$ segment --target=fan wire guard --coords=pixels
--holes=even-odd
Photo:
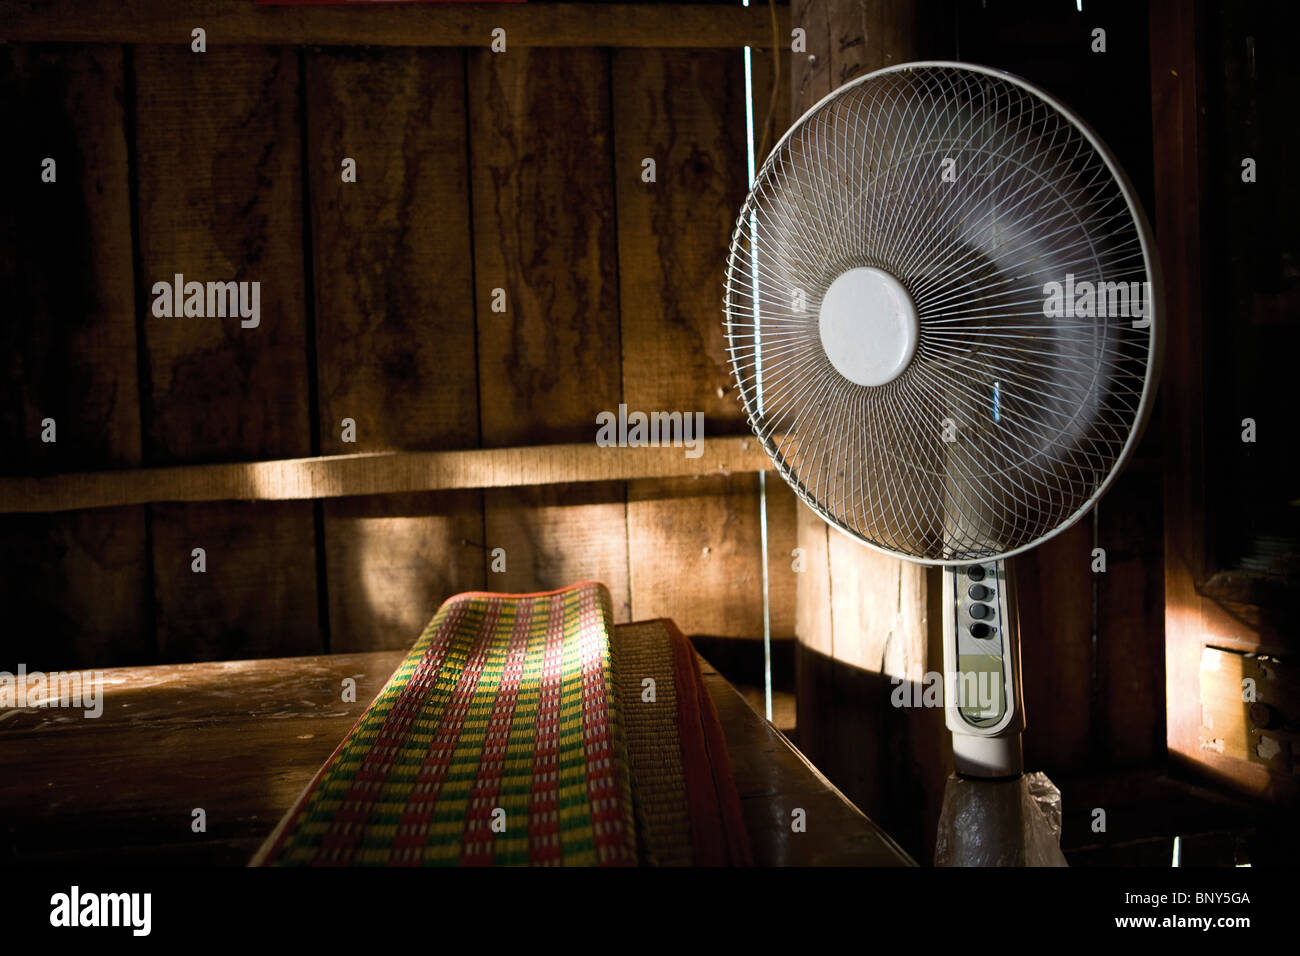
[[[1006,74],[959,64],[916,64],[877,72],[836,91],[801,118],[766,160],[738,217],[727,266],[724,309],[729,362],[750,423],[780,472],[802,499],[831,524],[879,550],[930,564],[1003,557],[1026,549],[1078,520],[1108,483],[1139,433],[1153,385],[1159,298],[1146,223],[1124,175],[1083,123],[1036,89]],[[900,281],[912,298],[920,328],[915,354],[899,376],[881,386],[858,385],[839,374],[822,345],[818,321],[821,298],[838,275],[857,266],[879,269]],[[1081,290],[1105,283],[1090,310]]]

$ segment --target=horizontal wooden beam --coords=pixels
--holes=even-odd
[[[40,513],[163,502],[238,500],[297,500],[408,492],[675,477],[762,471],[772,464],[755,438],[723,437],[703,440],[699,457],[689,458],[681,447],[600,447],[593,443],[427,452],[390,452],[265,461],[0,478],[0,513]]]
[[[737,4],[557,4],[357,3],[341,6],[257,6],[250,0],[196,0],[174,4],[163,0],[0,0],[0,42],[165,43],[189,47],[193,28],[204,28],[209,46],[245,44],[353,46],[430,46],[489,47],[495,27],[506,30],[506,47],[670,47],[679,48],[772,47],[772,17],[764,2],[745,8]],[[777,7],[778,37],[789,37],[789,7]]]

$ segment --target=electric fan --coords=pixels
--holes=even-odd
[[[785,481],[826,522],[871,548],[943,569],[945,706],[957,771],[968,778],[1017,778],[1022,772],[1019,636],[1014,586],[1007,559],[1065,530],[1088,511],[1130,455],[1150,410],[1159,366],[1161,291],[1150,230],[1129,181],[1098,137],[1068,109],[1024,80],[993,69],[952,62],[918,62],[889,67],[854,80],[816,104],[783,136],[758,173],[736,223],[726,270],[725,320],[729,362],[750,424]]]

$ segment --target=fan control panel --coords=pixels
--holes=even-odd
[[[959,566],[951,571],[953,592],[951,604],[956,643],[957,671],[953,681],[962,720],[972,728],[982,729],[996,727],[1007,714],[1008,656],[1009,650],[1007,584],[1005,576],[997,561]]]

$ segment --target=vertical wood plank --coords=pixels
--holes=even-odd
[[[182,504],[154,504],[152,530],[159,655],[164,662],[220,660],[299,655],[319,650],[316,596],[316,546],[310,504],[261,502],[204,507]],[[206,572],[192,571],[192,550],[197,547],[205,548]]]
[[[468,75],[480,420],[483,446],[594,440],[597,412],[616,409],[622,395],[609,93],[609,54],[595,49],[511,50],[504,54],[470,51]],[[487,491],[484,496],[484,559],[488,589],[522,591],[573,583],[569,578],[598,576],[610,587],[620,621],[629,612],[625,485],[618,483],[603,487],[576,485]],[[493,548],[504,548],[506,572],[492,572]],[[493,311],[496,289],[505,290],[505,312]]]
[[[798,546],[801,550],[805,569],[797,578],[796,615],[796,633],[801,643],[811,649],[828,657],[834,657],[829,542],[830,527],[810,508],[801,502],[797,506],[797,522]]]
[[[362,650],[399,649],[411,646],[442,602],[454,594],[485,587],[482,554],[482,496],[475,492],[436,492],[424,494],[367,496],[323,501],[331,651],[341,653]]]
[[[122,102],[124,82],[121,50],[113,47],[35,48],[0,49],[0,81],[5,93],[0,113],[12,139],[1,160],[10,192],[0,211],[1,240],[0,279],[10,317],[0,328],[6,373],[0,381],[0,428],[6,451],[1,466],[5,473],[39,473],[137,465],[140,460],[140,425],[135,356],[136,340],[127,153]],[[57,422],[57,443],[41,442],[41,421],[48,416]],[[41,182],[42,164],[47,157],[56,161],[56,182]]]
[[[830,573],[829,601],[833,609],[828,616],[805,610],[800,617],[809,627],[834,625],[834,636],[800,633],[800,638],[810,646],[852,665],[905,676],[920,677],[926,658],[927,639],[918,609],[924,607],[925,576],[922,568],[871,551],[840,535],[828,533],[826,554]],[[873,4],[809,0],[792,7],[792,23],[806,30],[807,53],[792,55],[794,112],[799,115],[836,87],[858,75],[911,56],[915,17],[920,15],[911,5],[899,3]],[[799,604],[812,604],[825,597],[820,582],[806,576],[800,579]],[[820,554],[820,545],[809,540],[810,554]],[[813,532],[808,526],[800,542]]]
[[[804,30],[806,50],[800,53],[791,52],[790,68],[791,82],[791,123],[831,91],[831,10],[836,0],[791,0],[791,25]]]
[[[469,52],[474,249],[479,347],[480,411],[484,446],[594,440],[596,413],[616,407],[620,394],[618,296],[608,89],[608,54],[600,49]],[[506,312],[492,312],[493,289],[506,291]]]
[[[828,535],[834,627],[834,654],[837,659],[851,665],[886,675],[919,679],[923,676],[927,658],[924,567],[879,553],[844,535],[831,530]]]
[[[1099,545],[1106,550],[1107,570],[1098,577],[1098,664],[1100,688],[1097,747],[1111,765],[1145,765],[1163,757],[1165,724],[1162,511],[1153,505],[1161,495],[1161,474],[1158,468],[1142,466],[1138,458],[1114,484],[1099,507],[1100,528]]]
[[[140,243],[146,310],[152,303],[149,287],[180,272],[196,280],[261,281],[261,324],[249,329],[230,319],[158,318],[146,311],[145,337],[149,356],[150,405],[146,414],[146,460],[152,464],[268,458],[310,454],[302,248],[302,222],[297,60],[292,49],[214,48],[202,56],[164,46],[136,49]]]
[[[14,671],[21,661],[31,670],[84,668],[152,663],[156,655],[151,627],[151,600],[144,508],[132,507],[42,515],[5,515],[0,520],[0,597],[9,615],[0,636],[0,670]]]
[[[320,415],[321,454],[475,447],[478,437],[477,384],[474,366],[474,317],[463,53],[457,50],[315,51],[305,56]],[[358,422],[356,443],[343,443],[339,422],[349,416]],[[357,182],[342,182],[341,163],[345,157],[357,161]]]
[[[798,575],[807,572],[806,559],[802,571],[795,570],[795,551],[799,546],[799,510],[808,510],[800,502],[790,487],[773,472],[768,472],[766,482],[768,533],[769,586],[771,614],[771,633],[774,640],[793,640],[796,631]]]
[[[796,579],[796,708],[800,748],[860,807],[868,807],[871,801],[861,785],[855,786],[857,760],[850,766],[837,757],[838,743],[845,735],[859,736],[862,721],[843,709],[844,697],[836,692],[835,633],[831,585],[830,528],[811,509],[801,504],[797,515],[799,544],[804,553],[807,570]],[[795,120],[831,91],[832,12],[836,0],[792,0],[791,23],[804,31],[805,51],[791,54],[791,122]]]
[[[624,398],[631,410],[704,414],[706,434],[745,432],[744,415],[730,385],[720,306],[726,251],[746,186],[745,100],[742,59],[735,51],[616,50],[612,58]],[[761,556],[757,475],[725,479],[630,483],[628,498],[628,528],[633,618],[671,616],[687,634],[757,637],[762,635]],[[644,160],[655,161],[655,182],[643,181]]]
[[[1093,668],[1091,555],[1094,524],[1089,516],[1053,539],[1014,559],[1020,619],[1023,691],[1027,727],[1024,737],[1025,766],[1052,772],[1066,768],[1077,770],[1093,759],[1092,724]]]
[[[733,389],[727,362],[721,302],[728,245],[747,189],[743,61],[735,51],[618,50],[613,54],[620,291],[622,323],[624,393],[630,409],[704,412],[707,429],[713,434],[742,433],[748,428]],[[642,162],[648,157],[656,162],[656,183],[642,180]]]
[[[5,450],[0,468],[6,473],[33,473],[139,465],[141,453],[127,141],[124,124],[125,76],[121,48],[105,47],[0,48],[0,125],[10,134],[0,162],[9,193],[0,210],[0,290],[10,314],[0,329],[5,374],[0,377],[0,438]],[[0,598],[10,618],[0,637],[0,668],[11,670],[20,662],[42,669],[150,662],[153,652],[144,508],[132,507],[78,513],[0,517]],[[42,419],[55,420],[57,442],[41,442]],[[45,158],[55,160],[55,182],[40,181]]]
[[[756,475],[629,482],[628,503],[629,544],[632,557],[633,616],[637,619],[671,617],[692,634],[722,637],[761,637],[763,632],[760,550],[757,523],[758,501]]]
[[[297,456],[311,453],[302,233],[298,60],[292,49],[216,48],[197,56],[183,47],[142,47],[136,50],[138,199],[142,281],[146,292],[179,272],[196,281],[261,281],[260,326],[247,329],[231,318],[160,318],[146,312],[147,378],[144,457],[149,464]],[[164,660],[306,653],[322,649],[317,612],[314,528],[311,503],[163,505],[154,509],[154,554],[158,641]],[[202,575],[191,571],[191,553],[196,546],[206,549],[209,571]]]
[[[319,403],[319,446],[322,453],[470,448],[479,444],[464,63],[462,51],[398,49],[304,53]],[[440,603],[456,592],[483,588],[481,494],[468,492],[331,500],[322,503],[332,651],[354,651],[409,646]],[[356,161],[356,182],[343,182],[343,159]],[[343,442],[343,419],[355,422],[354,442]]]

